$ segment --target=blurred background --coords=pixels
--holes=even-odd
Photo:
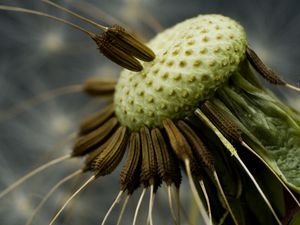
[[[82,33],[50,19],[20,13],[0,11],[0,191],[31,169],[61,155],[68,153],[72,145],[71,138],[77,128],[81,118],[101,107],[106,100],[93,100],[80,93],[71,93],[49,99],[33,107],[24,108],[24,100],[40,95],[51,90],[81,83],[88,78],[95,77],[117,78],[120,68],[107,60],[99,53],[94,43]],[[213,13],[220,13],[235,19],[245,27],[250,44],[267,64],[282,75],[289,82],[300,85],[300,52],[299,48],[300,32],[300,3],[296,0],[264,0],[258,1],[236,0],[126,0],[66,0],[59,3],[99,22],[104,25],[123,24],[146,41],[158,32],[183,20],[200,14]],[[46,193],[58,180],[79,168],[83,162],[79,160],[73,160],[58,165],[40,174],[0,200],[0,218],[2,225],[24,225],[35,207]],[[100,179],[77,198],[64,212],[56,224],[99,224],[112,202],[119,189],[118,172]],[[73,180],[58,190],[39,213],[32,224],[47,224],[64,200],[84,181],[85,177]],[[94,31],[95,29],[38,0],[1,0],[1,4],[30,8],[49,13],[74,22]],[[155,218],[154,223],[165,222],[171,225],[172,221],[168,210],[165,191],[158,191],[158,201],[154,210]],[[270,87],[294,107],[300,109],[300,96],[287,89]],[[137,193],[129,204],[129,209],[124,217],[123,225],[132,223],[133,212],[139,193]],[[6,112],[16,105],[23,111],[17,114],[17,110]],[[117,213],[106,224],[115,224]],[[189,196],[183,193],[183,199],[188,200]],[[144,214],[146,214],[146,204]]]

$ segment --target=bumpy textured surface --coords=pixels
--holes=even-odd
[[[149,127],[161,127],[161,122],[163,118],[177,119],[182,118],[192,113],[198,103],[210,97],[221,84],[225,82],[232,73],[237,70],[240,63],[245,57],[247,41],[243,27],[233,20],[227,17],[220,15],[200,15],[200,16],[187,20],[157,35],[149,44],[152,50],[156,53],[156,57],[154,61],[143,64],[144,70],[137,73],[126,70],[122,71],[120,78],[116,87],[115,96],[114,100],[116,109],[116,114],[121,124],[127,126],[132,130],[136,130],[145,125]]]

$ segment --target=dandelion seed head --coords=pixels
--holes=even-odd
[[[117,86],[115,95],[116,113],[121,123],[133,129],[139,129],[144,125],[152,127],[156,126],[161,127],[161,118],[168,118],[175,119],[182,118],[190,114],[199,102],[208,98],[219,86],[225,82],[228,78],[237,68],[240,62],[245,58],[246,40],[244,29],[236,22],[226,17],[219,15],[202,15],[178,24],[174,27],[167,30],[161,33],[149,43],[156,53],[156,59],[152,62],[144,63],[144,70],[138,73],[127,71],[122,72]]]
[[[72,80],[77,81],[90,76],[100,76],[104,78],[118,78],[118,70],[110,64],[104,65],[97,52],[92,60],[87,60],[87,55],[91,55],[94,49],[86,48],[86,43],[68,41],[63,34],[55,31],[39,33],[41,26],[47,27],[48,23],[40,22],[27,15],[14,16],[12,13],[11,18],[15,17],[21,20],[28,18],[27,27],[23,24],[19,25],[26,28],[27,37],[23,38],[20,29],[15,29],[14,21],[5,26],[6,18],[1,18],[0,24],[4,35],[0,35],[0,39],[9,36],[9,43],[21,43],[29,49],[23,53],[15,49],[13,61],[6,46],[7,42],[3,42],[0,46],[5,46],[4,51],[0,51],[1,57],[8,60],[1,60],[1,65],[10,64],[10,70],[2,73],[10,79],[1,78],[1,86],[5,91],[1,98],[1,102],[8,101],[4,99],[20,99],[27,90],[15,85],[19,79],[28,81],[22,85],[31,87],[32,81],[38,77],[45,80],[43,89],[49,90],[48,81],[55,71],[64,75],[54,82],[65,84]],[[172,24],[180,19],[190,17],[200,13],[219,12],[232,16],[232,10],[234,10],[234,17],[248,28],[250,23],[263,29],[251,31],[250,43],[264,60],[272,65],[276,65],[283,70],[295,68],[293,75],[297,73],[298,48],[290,42],[290,38],[297,38],[297,29],[289,29],[289,32],[282,32],[285,37],[283,42],[277,34],[279,30],[275,16],[283,23],[291,24],[287,27],[296,27],[299,22],[296,17],[292,20],[284,15],[294,15],[292,8],[297,9],[296,0],[281,3],[279,7],[272,3],[277,12],[270,21],[269,15],[265,13],[265,9],[269,7],[268,2],[258,7],[257,2],[247,1],[211,1],[204,3],[197,1],[162,1],[164,2],[146,0],[135,4],[139,1],[117,1],[126,4],[126,8],[113,6],[109,9],[118,17],[126,18],[133,25],[132,30],[137,31],[137,27],[144,27],[144,19],[140,24],[142,15],[136,11],[145,3],[150,7],[145,9],[160,12],[155,15],[163,24]],[[5,185],[6,186],[16,178],[9,170],[10,165],[20,176],[22,171],[37,165],[36,158],[45,157],[50,158],[48,154],[43,154],[45,149],[58,141],[58,137],[64,138],[63,134],[78,124],[78,118],[73,115],[79,115],[79,110],[74,109],[65,114],[57,112],[57,107],[65,107],[65,102],[55,100],[50,105],[43,110],[38,109],[29,111],[30,118],[22,116],[19,120],[7,122],[16,124],[5,130],[2,125],[1,143],[3,147],[6,142],[4,132],[14,136],[10,141],[10,145],[3,148],[4,153],[0,157],[2,174],[1,181],[5,178],[9,178]],[[87,191],[89,198],[81,196],[75,204],[67,210],[64,218],[72,218],[72,224],[99,223],[99,219],[105,212],[111,201],[112,195],[111,193],[118,190],[117,173],[108,178],[102,179]],[[9,225],[20,224],[21,219],[29,216],[33,209],[30,193],[26,192],[15,192],[17,201],[14,201],[9,213],[1,211],[2,222]],[[50,57],[40,57],[42,51],[50,54],[66,49],[64,57],[73,55],[81,56],[80,60],[73,61],[66,66],[57,67],[53,66],[52,71],[33,71],[32,69],[39,68],[41,63],[55,65]],[[52,212],[58,208],[62,199],[67,199],[70,194],[70,189],[75,190],[76,182],[64,188],[58,195],[51,198],[49,206],[41,212],[35,223],[40,224],[47,222]],[[181,186],[181,203],[185,206],[189,205],[191,210],[195,208],[187,199],[192,198],[185,181]],[[53,173],[46,175],[53,180],[66,171],[67,166],[63,166]],[[50,184],[50,180],[45,180],[43,174],[39,179],[43,181],[36,186],[45,191]],[[261,42],[261,33],[269,34],[267,41],[276,40],[275,44],[266,45],[266,41]],[[161,217],[161,223],[166,224],[169,219],[166,211],[163,215],[156,215],[155,222]],[[33,162],[25,164],[17,163],[24,159],[24,153],[32,156]],[[131,213],[125,213],[127,217],[121,224],[130,224],[132,217]],[[105,1],[98,7],[105,7],[111,3],[120,6],[113,1]],[[171,73],[161,73],[161,79],[167,79],[171,77]],[[154,104],[157,98],[145,98],[145,102]],[[261,21],[269,20],[274,26],[261,25]],[[30,7],[35,7],[45,11],[38,3],[30,3]],[[165,88],[156,86],[152,89],[158,93]],[[27,7],[27,2],[20,0],[15,3]],[[26,77],[24,70],[20,69],[22,73],[16,73],[16,68],[27,68]],[[176,73],[174,81],[182,79],[182,74]],[[294,105],[299,103],[298,98],[289,99]],[[11,152],[13,161],[3,158]],[[187,50],[183,52],[186,56],[194,54]],[[193,82],[195,77],[189,76],[187,82]],[[19,139],[28,141],[21,144],[15,141]],[[79,160],[75,162],[78,169],[82,164]],[[145,82],[145,85],[153,85],[157,83],[153,82]],[[160,109],[166,109],[167,104],[161,104]],[[74,46],[82,48],[75,53]],[[154,110],[150,109],[148,116],[153,115]],[[169,61],[169,65],[176,64],[176,61]],[[159,201],[166,201],[166,198],[159,197]],[[72,37],[78,35],[72,29]],[[203,62],[195,62],[195,65],[203,65]],[[68,153],[69,149],[66,145],[63,149]],[[169,94],[174,94],[176,90],[170,90]],[[139,96],[145,95],[140,89]],[[146,208],[145,206],[141,214],[145,214]],[[33,30],[27,28],[34,24]],[[79,102],[77,109],[83,107]],[[28,52],[32,55],[35,57],[28,57]],[[163,43],[156,48],[164,47]],[[10,86],[15,88],[8,88],[7,81]],[[187,96],[184,91],[181,96]],[[159,203],[156,206],[159,212]],[[174,108],[174,112],[180,108]],[[196,215],[195,220],[200,219]],[[16,151],[11,151],[12,147]],[[294,61],[288,60],[294,58]]]

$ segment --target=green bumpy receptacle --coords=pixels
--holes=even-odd
[[[200,16],[187,20],[172,27],[159,34],[152,40],[149,43],[150,48],[155,52],[156,56],[154,61],[143,64],[144,69],[139,73],[126,70],[122,71],[120,78],[116,87],[114,102],[116,114],[121,124],[128,127],[132,130],[137,130],[145,125],[149,127],[161,127],[161,122],[163,118],[177,119],[182,118],[192,113],[199,102],[209,98],[238,68],[240,63],[245,57],[246,48],[247,44],[246,37],[243,27],[233,20],[227,17],[220,15],[200,15]]]

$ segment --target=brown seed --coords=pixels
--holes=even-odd
[[[181,131],[185,136],[192,147],[192,150],[193,148],[195,154],[194,154],[197,159],[197,160],[201,161],[203,166],[207,168],[211,171],[214,171],[214,163],[213,158],[211,154],[201,139],[196,133],[188,124],[181,120],[177,122],[177,125]]]
[[[114,105],[112,104],[108,106],[105,109],[100,112],[98,112],[86,118],[81,122],[80,129],[80,135],[86,134],[94,130],[100,126],[105,122],[111,117],[114,115]]]
[[[163,124],[169,138],[170,143],[172,147],[172,148],[179,159],[184,162],[187,160],[190,162],[190,166],[192,174],[192,175],[198,179],[201,179],[202,175],[202,170],[197,162],[192,150],[188,142],[184,136],[173,122],[173,121],[169,119],[165,119],[164,121],[163,119]]]
[[[163,121],[163,125],[166,131],[169,138],[169,142],[170,142],[172,148],[179,159],[183,161],[192,157],[192,151],[187,141],[181,133],[173,122],[169,119],[164,119]]]
[[[89,133],[79,137],[74,145],[72,155],[75,156],[81,156],[91,151],[105,140],[117,125],[119,123],[118,122],[117,118],[113,117],[101,126],[95,130]]]
[[[100,36],[96,36],[96,37],[92,39],[95,41],[99,48],[102,54],[112,61],[121,66],[129,70],[137,72],[141,71],[143,68],[140,62],[131,55],[130,54],[126,52],[118,46],[117,45],[116,41],[111,39],[107,34],[108,33],[104,33]]]
[[[119,127],[115,133],[114,133],[112,141],[110,141],[105,149],[95,158],[91,164],[91,168],[94,173],[95,177],[103,176],[107,175],[114,171],[114,170],[119,164],[125,152],[127,141],[128,140],[127,129],[126,127]]]
[[[139,173],[140,175],[141,157],[141,144],[140,137],[139,133],[135,132],[132,132],[128,144],[128,154],[127,159],[120,174],[120,178],[121,188],[123,191],[127,190],[128,194],[132,194],[135,189],[139,186],[140,182]]]
[[[114,80],[99,80],[92,79],[85,81],[83,85],[83,91],[92,96],[100,96],[104,95],[113,94],[115,90],[116,81]]]
[[[159,177],[158,171],[157,162],[153,145],[149,129],[146,127],[142,127],[140,130],[141,141],[142,151],[142,157],[141,178],[141,182],[145,185],[143,186],[147,187],[151,185],[155,185],[156,189],[160,184],[162,182],[158,179]]]
[[[151,130],[151,135],[155,152],[157,160],[158,167],[158,171],[161,178],[167,185],[175,184],[176,187],[180,187],[179,186],[181,182],[181,175],[180,170],[179,163],[174,154],[167,146],[165,142],[164,138],[162,134],[158,128],[155,128]]]
[[[247,47],[247,57],[251,64],[262,76],[264,78],[270,82],[271,83],[277,85],[286,85],[286,82],[281,79],[276,73],[266,66],[258,56],[251,48]]]
[[[238,144],[242,143],[242,138],[241,136],[242,132],[238,126],[227,116],[223,113],[221,109],[212,103],[208,101],[206,101],[206,102],[202,104],[200,108],[201,110],[209,119],[220,131],[225,137],[229,141],[234,144]]]
[[[124,28],[118,25],[114,25],[105,32],[112,38],[112,39],[116,41],[118,46],[126,52],[134,57],[135,57],[143,61],[145,61],[149,62],[153,60],[154,60],[155,56],[154,52],[148,47],[140,41],[135,37],[127,32]]]
[[[105,148],[114,140],[114,136],[112,135],[108,140],[96,149],[93,151],[87,154],[87,158],[85,160],[85,164],[84,171],[91,171],[92,169],[92,164],[95,159],[101,154],[99,153],[102,153]]]

